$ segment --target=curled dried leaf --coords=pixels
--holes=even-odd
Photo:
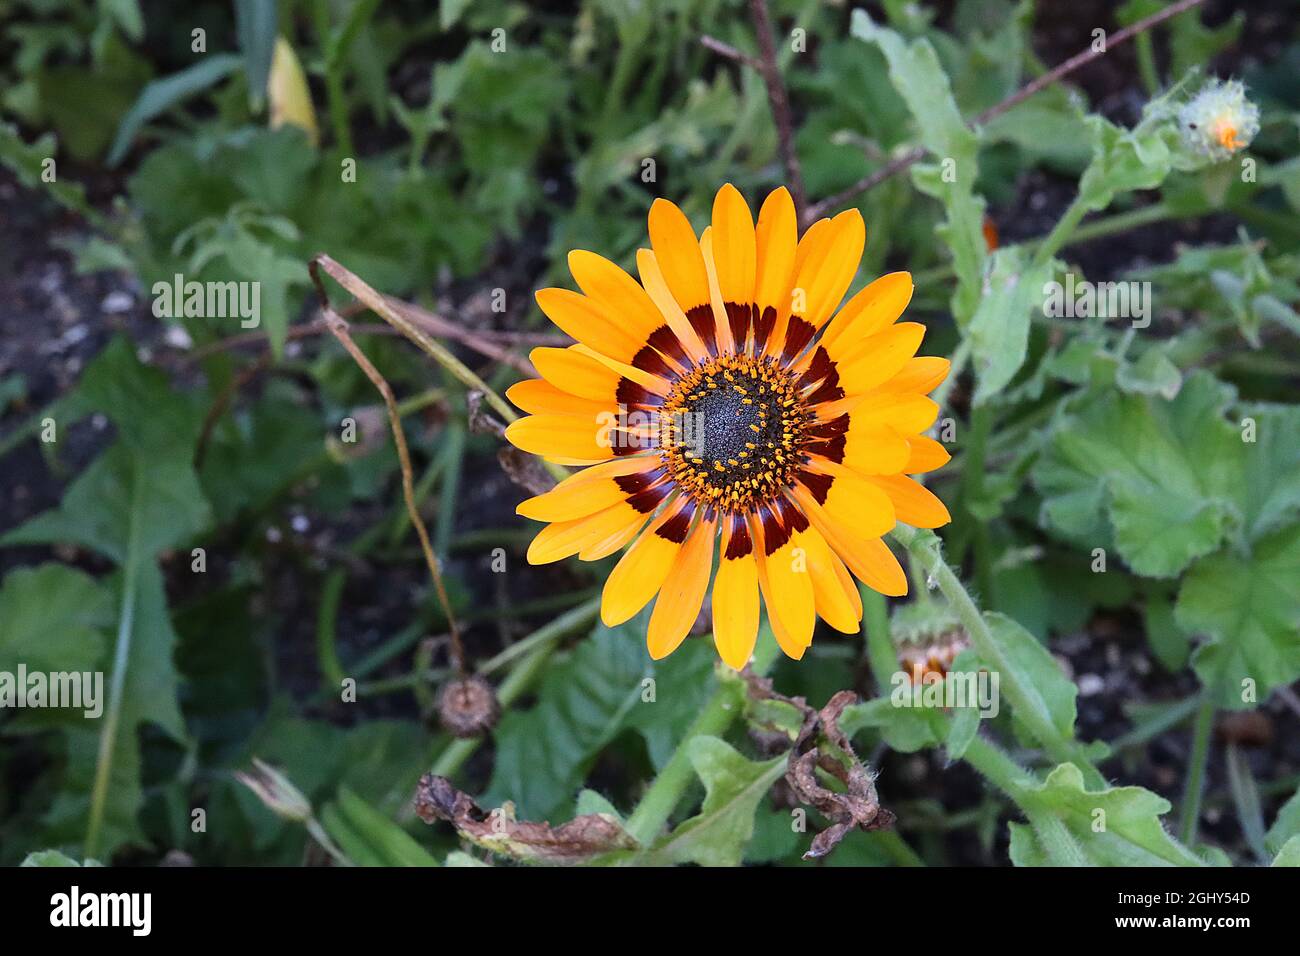
[[[616,818],[606,814],[583,814],[555,828],[545,822],[520,821],[515,818],[513,804],[508,803],[491,811],[485,811],[467,794],[455,788],[446,778],[426,773],[419,782],[414,803],[415,813],[428,824],[443,820],[450,822],[462,837],[487,850],[523,861],[550,864],[577,864],[611,851],[636,849],[638,845]]]
[[[537,458],[510,445],[498,450],[498,460],[507,476],[516,484],[535,495],[540,495],[554,488],[556,482],[554,477],[550,475]]]
[[[855,692],[846,690],[836,693],[820,711],[813,710],[802,697],[789,698],[775,691],[770,680],[749,673],[745,676],[751,701],[765,705],[782,705],[802,716],[802,725],[794,739],[784,780],[794,798],[800,803],[813,807],[832,823],[815,837],[805,859],[826,857],[854,828],[866,831],[888,828],[895,822],[894,814],[880,806],[874,783],[874,774],[859,760],[847,736],[839,727],[838,722],[844,710],[858,700]],[[845,792],[837,792],[822,785],[817,774],[818,768],[844,783]],[[777,720],[759,729],[763,739],[769,742],[782,735],[782,729]]]

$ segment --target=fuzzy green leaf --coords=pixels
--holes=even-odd
[[[1242,443],[1236,430],[1223,417],[1231,390],[1204,372],[1192,374],[1174,400],[1109,393],[1059,424],[1049,449],[1032,474],[1044,497],[1043,518],[1085,548],[1105,547],[1108,543],[1097,519],[1103,511],[1108,517],[1118,552],[1136,573],[1163,578],[1180,573],[1191,561],[1218,548],[1237,512],[1233,502],[1241,473]]]
[[[742,860],[745,847],[754,833],[754,818],[759,802],[785,770],[788,761],[784,755],[762,762],[751,761],[720,739],[706,736],[693,738],[687,746],[691,763],[707,791],[699,814],[685,821],[653,848],[650,855],[656,863],[695,863],[707,866],[738,866]]]
[[[1205,686],[1217,688],[1220,706],[1233,709],[1250,708],[1263,701],[1274,688],[1292,683],[1300,674],[1300,527],[1291,526],[1253,545],[1249,558],[1227,549],[1198,561],[1186,575],[1175,608],[1175,618],[1183,630],[1208,637],[1193,656],[1193,665]]]
[[[1075,851],[1082,856],[1072,862],[1100,866],[1201,866],[1204,862],[1167,834],[1159,818],[1172,808],[1165,799],[1141,787],[1111,787],[1098,791],[1086,791],[1081,771],[1071,763],[1057,766],[1040,786],[1029,788],[1022,801],[1032,820],[1045,813],[1044,821],[1058,821],[1064,828],[1012,824],[1011,857],[1017,866],[1062,865],[1062,857]]]

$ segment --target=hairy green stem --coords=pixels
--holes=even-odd
[[[1018,716],[1051,757],[1058,762],[1074,762],[1090,783],[1099,787],[1105,785],[1105,780],[1089,760],[1081,755],[1078,743],[1064,737],[1032,703],[1028,688],[1022,682],[980,611],[959,579],[940,554],[938,536],[900,524],[894,530],[893,537],[918,559],[929,574],[936,581],[966,630],[977,652],[984,661],[999,672],[1002,689],[1015,709]]]

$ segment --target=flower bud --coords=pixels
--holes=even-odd
[[[235,777],[252,791],[276,815],[291,821],[304,822],[312,817],[312,807],[306,797],[281,773],[261,760],[253,758],[254,769],[252,773],[236,772]]]

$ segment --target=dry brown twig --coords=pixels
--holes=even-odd
[[[540,333],[485,330],[476,331],[462,328],[436,314],[409,303],[386,297],[397,308],[403,311],[413,324],[423,328],[431,334],[449,338],[489,358],[511,367],[528,377],[537,377],[536,369],[528,359],[511,350],[514,346],[550,346],[563,347],[573,343],[568,337]],[[266,331],[252,331],[231,336],[194,350],[185,357],[184,361],[192,363],[214,354],[248,345],[267,345],[270,337]],[[290,326],[286,333],[289,340],[300,340],[329,332],[328,323],[323,317],[306,323]],[[352,335],[405,335],[400,329],[381,324],[351,325]],[[337,311],[347,319],[369,308],[355,301]]]
[[[771,23],[766,0],[748,0],[760,55],[758,66],[763,77],[777,130],[779,147],[786,172],[788,186],[799,218],[803,220],[806,210],[806,193],[794,140],[794,129],[787,92],[781,77],[776,55]]]
[[[398,455],[405,503],[409,518],[418,536],[423,554],[441,606],[448,623],[452,661],[457,673],[463,677],[466,673],[465,656],[460,634],[441,572],[439,561],[433,550],[426,526],[421,516],[415,499],[413,469],[396,399],[390,385],[352,338],[347,321],[330,306],[327,294],[313,270],[321,303],[321,310],[330,331],[358,365],[380,394],[386,408],[394,441]]]
[[[802,201],[803,186],[793,148],[793,131],[789,115],[789,105],[776,66],[765,0],[749,0],[754,15],[762,58],[755,58],[711,37],[701,37],[702,44],[715,52],[760,71],[767,85],[790,186],[802,222],[805,226],[823,217],[830,211],[845,204],[924,158],[926,151],[923,147],[912,147],[848,188],[807,207]],[[1107,37],[1105,47],[1099,51],[1091,46],[1026,84],[1008,97],[977,115],[969,124],[975,130],[1013,108],[1062,78],[1136,36],[1175,16],[1202,4],[1206,0],[1179,0],[1170,6],[1130,25]]]
[[[1108,38],[1104,48],[1100,50],[1090,47],[1063,62],[1053,69],[1025,85],[1008,97],[977,115],[969,124],[975,130],[1013,108],[1048,86],[1128,40],[1170,18],[1201,4],[1205,0],[1178,0],[1180,1],[1117,32]],[[913,147],[847,189],[820,201],[808,209],[806,221],[815,221],[831,210],[846,203],[924,158],[926,151],[923,147]]]

